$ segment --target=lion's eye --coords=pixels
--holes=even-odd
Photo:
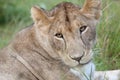
[[[86,31],[84,30],[88,27],[86,26],[81,26],[79,30],[81,34],[83,31]]]
[[[59,38],[63,38],[63,37],[62,33],[56,33],[55,36]]]

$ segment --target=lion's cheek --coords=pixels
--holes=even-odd
[[[63,52],[65,49],[65,45],[64,40],[56,38],[52,39],[54,40],[51,40],[52,45],[51,45],[54,49],[55,50],[59,52]]]
[[[93,57],[93,52],[91,50],[89,53],[82,57],[84,58],[81,58],[80,63],[81,64],[85,64],[91,62],[91,61]]]

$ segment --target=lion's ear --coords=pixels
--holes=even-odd
[[[44,11],[36,6],[33,6],[31,9],[31,16],[33,20],[35,23],[40,21],[44,23],[48,23],[49,21],[49,19],[45,12],[46,11]]]
[[[82,9],[81,10],[82,13],[89,17],[90,16],[91,18],[91,16],[98,20],[100,18],[101,14],[101,0],[86,0],[84,5]]]

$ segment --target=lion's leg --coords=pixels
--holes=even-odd
[[[110,70],[106,71],[96,71],[95,74],[95,80],[120,80],[120,70]]]

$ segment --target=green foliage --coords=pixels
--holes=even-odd
[[[120,66],[119,61],[120,63],[120,35],[119,37],[120,31],[120,9],[119,11],[120,4],[119,6],[120,1],[116,0],[103,0],[103,6],[102,11],[103,9],[103,15],[101,19],[101,21],[97,28],[97,43],[94,49],[95,55],[95,60],[94,60],[96,64],[98,70],[116,69],[118,69]],[[7,45],[10,40],[11,38],[12,40],[12,36],[22,28],[31,24],[32,23],[32,19],[30,17],[30,9],[33,5],[37,5],[46,9],[49,10],[54,6],[59,3],[65,1],[72,2],[74,3],[82,6],[84,0],[49,0],[0,0],[0,36],[0,48],[1,48]]]
[[[98,28],[97,29],[98,37],[97,41],[98,39],[97,44],[95,50],[96,56],[95,61],[96,59],[97,68],[100,70],[115,69],[116,69],[120,68],[120,63],[119,65],[120,59],[120,35],[119,37],[120,31],[120,12],[119,8],[120,6],[118,1],[109,0],[105,0],[103,4],[103,15],[101,19],[101,21]]]
[[[1,0],[0,3],[2,5],[0,7],[1,14],[0,14],[0,24],[4,24],[4,23],[12,22],[13,21],[14,22],[14,21],[20,21],[22,18],[23,15],[27,16],[27,12],[26,11],[27,11],[26,9],[23,9],[23,6],[21,7],[21,5],[20,5],[21,3],[18,4],[18,1],[17,0],[9,0],[8,2],[7,0]],[[18,4],[18,5],[17,4]],[[23,4],[22,5],[23,5]],[[25,18],[24,19],[25,19]]]

